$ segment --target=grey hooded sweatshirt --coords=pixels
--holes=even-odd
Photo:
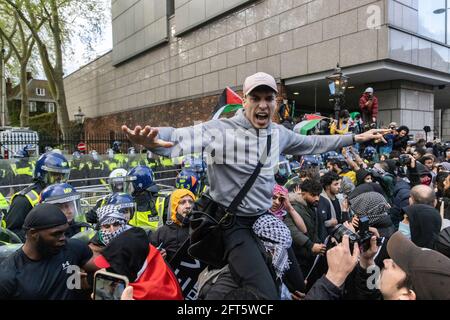
[[[239,110],[234,117],[227,119],[221,119],[213,120],[190,127],[176,129],[167,127],[160,129],[158,137],[163,140],[174,142],[174,148],[156,148],[151,151],[162,156],[174,158],[183,155],[195,153],[206,153],[208,157],[207,166],[210,187],[209,194],[215,201],[224,206],[228,207],[254,171],[259,160],[265,153],[268,134],[271,134],[271,147],[270,154],[255,182],[238,208],[237,216],[257,216],[266,212],[272,206],[272,191],[275,184],[274,176],[276,172],[280,154],[303,155],[319,154],[349,146],[353,143],[353,135],[313,136],[303,136],[295,133],[276,123],[271,123],[267,129],[255,129],[246,117],[243,110]]]

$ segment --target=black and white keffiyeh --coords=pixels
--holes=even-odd
[[[281,220],[270,214],[265,214],[256,220],[253,226],[253,231],[262,241],[267,251],[272,254],[272,263],[278,278],[282,278],[284,274],[290,267],[290,262],[288,258],[288,254],[287,249],[291,247],[292,241],[291,233],[287,227]]]
[[[98,222],[100,226],[108,224],[112,224],[116,222],[126,222],[126,220],[124,216],[115,205],[107,205],[98,209],[97,212]]]
[[[120,227],[112,233],[108,230],[100,230],[100,238],[103,243],[107,246],[112,240],[125,231],[129,230],[131,227],[126,224],[126,220],[123,214],[119,211],[117,207],[113,205],[108,205],[98,209],[97,212],[99,224],[101,226],[106,225],[110,225],[115,223],[119,223]]]
[[[361,194],[350,200],[351,209],[357,214],[361,216],[368,216],[370,225],[372,225],[376,223],[387,215],[387,210],[391,207],[384,197],[384,196],[377,192],[367,192]]]

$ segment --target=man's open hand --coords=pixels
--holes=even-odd
[[[378,140],[382,139],[384,135],[385,135],[392,131],[389,129],[373,129],[366,132],[359,134],[355,136],[355,140],[357,143],[361,143],[373,140]]]
[[[162,147],[165,148],[169,148],[174,146],[174,143],[165,141],[158,138],[159,129],[150,127],[151,126],[146,126],[143,130],[141,126],[136,126],[134,130],[132,130],[125,125],[123,125],[122,130],[127,136],[130,141],[135,144],[141,145],[149,149],[153,149]]]

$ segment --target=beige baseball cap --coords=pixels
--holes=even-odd
[[[246,78],[244,82],[243,89],[244,94],[247,95],[256,88],[260,86],[267,86],[274,90],[278,94],[278,90],[276,82],[273,76],[263,72],[259,72],[257,73],[252,75]]]

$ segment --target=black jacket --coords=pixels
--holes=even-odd
[[[28,193],[29,191],[34,190],[39,195],[45,187],[45,183],[38,181],[21,191],[21,194],[17,195],[13,200],[11,204],[10,209],[6,216],[6,227],[17,235],[23,241],[25,241],[25,233],[22,228],[26,217],[33,208],[31,204],[24,194]]]
[[[409,137],[407,136],[401,137],[397,135],[394,140],[394,144],[393,149],[394,150],[402,151],[402,149],[406,149],[407,148],[407,144],[409,140]]]
[[[308,292],[305,297],[305,300],[340,300],[343,295],[343,287],[338,287],[332,283],[324,276],[317,281],[316,281],[312,288]]]
[[[390,216],[395,228],[398,230],[399,222],[403,220],[403,216],[402,209],[409,205],[409,200],[411,187],[410,184],[405,181],[401,179],[397,181],[394,191],[394,197],[392,206],[389,211]]]
[[[158,248],[161,245],[161,248],[166,250],[167,254],[166,261],[170,261],[174,256],[178,250],[189,237],[189,227],[181,227],[174,223],[170,223],[172,224],[167,224],[161,227],[155,232],[151,234],[150,239],[152,245]]]
[[[428,205],[420,204],[414,204],[403,209],[408,216],[411,234],[411,241],[418,246],[423,248],[434,249],[434,245],[438,237],[441,230],[442,220],[440,215],[438,211],[434,208]]]

